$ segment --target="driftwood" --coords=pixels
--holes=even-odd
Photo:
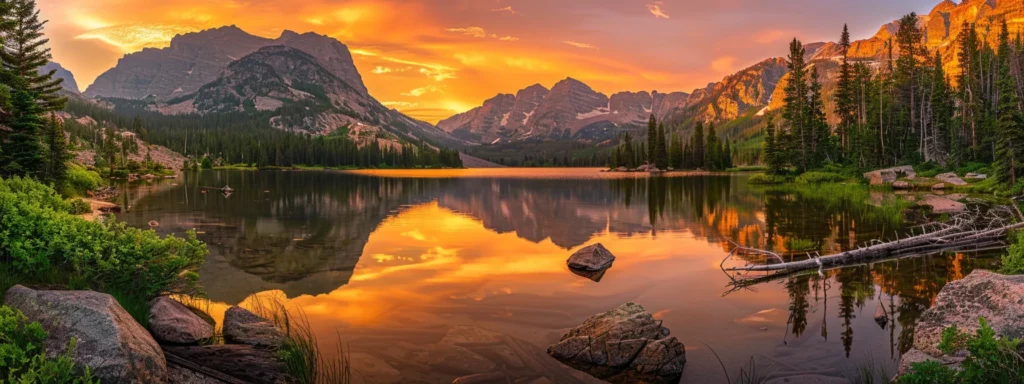
[[[725,258],[720,265],[721,269],[733,279],[735,286],[748,286],[773,280],[786,276],[817,272],[821,275],[825,270],[885,260],[919,256],[951,251],[975,251],[1005,248],[1007,235],[1011,231],[1024,228],[1024,221],[1013,221],[1021,215],[1007,207],[997,207],[986,212],[972,211],[956,216],[947,223],[931,223],[914,228],[922,230],[922,234],[912,234],[904,238],[886,242],[875,240],[863,247],[828,256],[812,255],[808,253],[806,259],[788,262],[784,262],[781,256],[770,251],[740,246],[734,243],[735,247]],[[734,256],[763,256],[780,261],[776,263],[760,263],[734,267],[725,267],[725,263]],[[739,281],[732,276],[744,272],[770,272],[768,276],[759,276]]]

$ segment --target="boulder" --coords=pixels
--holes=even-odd
[[[1008,276],[982,270],[976,270],[963,279],[947,284],[935,299],[935,304],[920,317],[914,331],[914,348],[935,357],[941,357],[942,353],[937,349],[943,330],[954,325],[963,332],[974,333],[979,327],[979,317],[984,317],[995,332],[997,336],[1013,338],[1024,338],[1024,284],[1024,275]]]
[[[988,178],[989,177],[985,174],[975,173],[968,173],[963,177],[966,179],[980,180],[984,180]]]
[[[213,325],[203,319],[181,303],[166,296],[162,296],[149,301],[149,329],[155,339],[162,342],[178,344],[195,344],[205,339],[210,339],[213,335],[214,329]]]
[[[913,179],[916,177],[916,173],[911,166],[902,166],[876,170],[862,174],[869,181],[870,185],[883,185],[895,182],[901,176],[909,179]]]
[[[936,179],[950,185],[959,186],[967,185],[968,184],[954,173],[950,172],[949,173],[945,173],[935,176]]]
[[[647,172],[654,166],[647,164],[643,164],[636,168],[636,171],[641,172]]]
[[[614,169],[615,172],[627,172],[628,170],[626,167],[622,166],[621,166]]]
[[[602,244],[598,243],[583,248],[577,251],[570,256],[567,261],[569,268],[577,270],[592,272],[602,271],[611,267],[616,257],[610,253]]]
[[[181,346],[169,346],[165,348],[168,355],[222,373],[241,380],[246,383],[263,384],[291,383],[296,381],[287,373],[287,367],[278,358],[274,350],[248,345],[235,345]]]
[[[894,189],[903,190],[907,190],[912,189],[912,185],[908,182],[904,181],[896,181],[892,184]]]
[[[275,347],[281,345],[285,340],[285,335],[275,324],[268,320],[260,317],[245,309],[234,305],[225,312],[223,327],[223,334],[226,341],[230,343],[239,344],[243,344],[266,347]]]
[[[565,364],[600,379],[615,383],[645,382],[650,383],[677,383],[686,361],[685,348],[675,337],[669,337],[669,331],[639,304],[627,303],[617,308],[589,318],[581,325],[572,329],[557,343],[548,348],[547,353]]]
[[[76,368],[89,367],[96,378],[105,383],[158,383],[166,381],[167,369],[165,357],[159,346],[149,333],[128,314],[111,295],[90,291],[59,291],[33,290],[17,284],[6,292],[5,305],[22,311],[30,321],[41,323],[48,334],[44,347],[49,357],[65,353],[72,338],[77,340],[77,347],[72,353],[72,359],[76,364]]]
[[[947,186],[943,183],[939,183],[934,185],[930,188],[933,190],[940,191],[945,189],[946,187]]]
[[[948,197],[940,196],[930,194],[923,197],[918,203],[919,205],[932,207],[932,212],[940,214],[943,213],[956,213],[966,211],[966,205],[960,202],[954,200]]]

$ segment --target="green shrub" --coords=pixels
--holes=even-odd
[[[1000,272],[1006,274],[1024,274],[1024,231],[1017,231],[1010,235],[1012,238],[1012,243],[1008,249],[1006,254],[1002,256],[1002,266]]]
[[[748,181],[749,184],[760,185],[765,185],[782,184],[787,182],[788,180],[785,176],[764,174],[758,174],[750,177]]]
[[[61,189],[62,194],[66,196],[81,196],[86,195],[87,191],[94,190],[100,187],[102,183],[102,177],[97,173],[75,164],[71,164],[68,169],[68,174],[63,187]]]
[[[808,251],[816,249],[816,245],[813,241],[809,240],[793,238],[786,239],[784,244],[786,249],[796,252],[799,251]]]
[[[93,212],[92,211],[91,205],[80,198],[76,198],[68,200],[69,208],[69,213],[76,215],[81,215]]]
[[[1021,340],[997,338],[994,331],[984,318],[979,318],[980,328],[973,334],[961,333],[955,326],[945,329],[938,347],[944,354],[954,355],[966,350],[967,355],[961,366],[960,370],[956,371],[935,362],[916,363],[911,365],[911,372],[900,378],[899,383],[962,383],[971,384],[1024,383],[1024,358],[1018,352],[1021,345]]]
[[[198,289],[194,276],[182,272],[194,270],[204,261],[207,251],[205,244],[197,240],[195,232],[191,230],[185,238],[170,236],[162,238],[153,231],[131,228],[120,222],[95,223],[87,221],[70,214],[69,204],[50,188],[33,180],[16,178],[0,180],[0,263],[26,278],[56,271],[69,276],[81,276],[98,290],[117,289],[148,299],[165,292],[193,293]]]
[[[90,368],[85,367],[81,375],[75,373],[75,366],[70,355],[76,346],[76,340],[70,340],[68,351],[52,359],[48,359],[43,344],[48,335],[38,322],[29,323],[23,313],[10,307],[0,306],[0,382],[12,383],[55,384],[86,384],[99,383],[98,379],[93,379]]]
[[[814,171],[806,172],[798,176],[795,180],[797,183],[808,184],[812,184],[833,183],[846,181],[847,177],[837,173]]]

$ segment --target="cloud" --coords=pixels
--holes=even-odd
[[[730,56],[725,56],[714,59],[711,63],[711,68],[713,71],[721,73],[726,72],[730,72],[734,69],[736,61],[737,61],[736,57]]]
[[[563,43],[571,45],[578,48],[587,49],[597,49],[597,47],[593,45],[586,43],[579,42],[573,41],[563,41]]]
[[[499,35],[491,33],[489,34],[483,27],[466,27],[464,28],[446,28],[445,31],[454,33],[458,33],[476,38],[490,38],[502,41],[516,41],[520,39],[510,36],[499,37]]]
[[[671,17],[662,11],[661,6],[664,3],[661,1],[654,1],[653,3],[645,5],[651,13],[657,18],[661,18],[668,19]]]
[[[519,14],[519,12],[515,10],[514,10],[512,6],[507,6],[502,8],[492,9],[492,12],[506,13],[514,15]]]
[[[753,40],[758,43],[765,44],[777,42],[786,38],[788,33],[786,31],[775,29],[770,30],[765,30],[757,32],[754,37]]]
[[[138,51],[144,48],[163,48],[169,46],[171,40],[175,35],[198,31],[198,28],[186,25],[170,24],[121,24],[94,29],[81,34],[74,38],[79,39],[92,39],[99,40],[117,47],[126,53]]]
[[[384,101],[380,103],[387,107],[400,110],[404,109],[413,108],[419,106],[419,103],[415,102],[399,101]]]
[[[403,96],[418,97],[422,96],[428,93],[437,92],[441,90],[437,87],[432,85],[417,88],[401,94]]]
[[[445,80],[458,78],[455,76],[456,69],[445,65],[440,64],[426,63],[410,60],[387,56],[382,56],[375,52],[363,49],[353,49],[349,51],[354,55],[372,57],[394,63],[407,65],[418,68],[418,72],[436,81],[440,82]],[[397,70],[403,72],[411,68]]]
[[[389,73],[393,71],[391,68],[381,66],[377,66],[371,71],[375,74],[382,74]]]

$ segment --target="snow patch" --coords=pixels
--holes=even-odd
[[[522,122],[523,125],[526,125],[528,121],[535,112],[537,110],[534,110],[530,112],[525,114],[525,117]]]
[[[171,93],[178,93],[183,92],[183,89],[180,87],[176,89]]]
[[[509,113],[504,114],[500,124],[500,126],[506,126],[508,122],[511,112],[507,112]]]
[[[758,112],[757,111],[756,116],[764,116],[769,109],[769,107],[767,106],[763,108]]]
[[[583,120],[587,119],[607,115],[611,113],[607,107],[602,107],[586,113],[578,113],[576,117],[577,120]]]
[[[498,138],[496,139],[489,144],[493,145],[497,143],[500,142],[501,138]]]
[[[652,112],[652,108],[648,107],[643,107],[644,113],[648,113],[648,114]]]

